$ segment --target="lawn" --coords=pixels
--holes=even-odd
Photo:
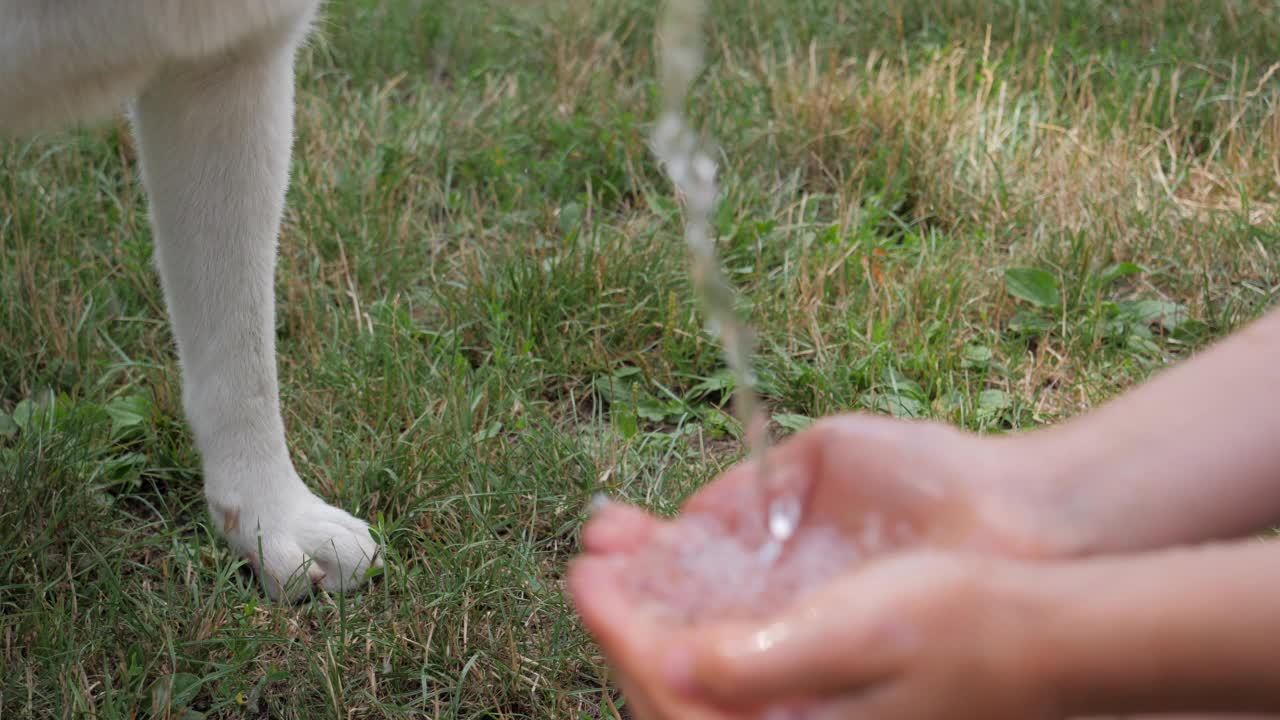
[[[645,143],[654,112],[653,3],[634,0],[351,0],[333,5],[300,64],[295,158],[277,276],[280,365],[286,424],[298,469],[322,497],[375,522],[387,545],[387,570],[362,594],[279,607],[264,600],[247,569],[214,535],[201,498],[199,463],[186,428],[133,147],[124,123],[0,143],[0,717],[300,717],[611,718],[627,712],[561,590],[591,495],[602,490],[665,513],[744,452],[725,404],[733,385],[690,297],[677,206]],[[722,151],[719,247],[760,337],[760,384],[781,435],[820,415],[852,409],[947,420],[982,433],[1054,423],[1100,403],[1264,312],[1280,289],[1280,135],[1280,8],[1268,0],[748,1],[715,4],[708,62],[690,109]]]

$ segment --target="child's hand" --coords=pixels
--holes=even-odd
[[[837,576],[796,603],[758,621],[705,619],[691,627],[661,622],[625,591],[627,564],[590,556],[575,563],[569,586],[584,619],[608,656],[634,717],[650,720],[735,720],[744,719],[1007,720],[1115,717],[1152,720],[1190,720],[1268,718],[1280,707],[1272,630],[1277,626],[1273,609],[1280,585],[1260,569],[1275,564],[1276,543],[1244,543],[1080,561],[1035,563],[961,551],[902,550]]]
[[[855,414],[826,419],[777,447],[770,456],[773,469],[786,488],[805,500],[800,537],[813,527],[832,529],[860,550],[859,564],[878,554],[917,545],[987,551],[997,555],[1037,557],[1052,554],[1051,517],[1040,518],[1029,499],[1004,490],[1019,487],[1002,439],[980,437],[937,424],[911,423]],[[686,631],[647,614],[627,584],[627,576],[646,572],[653,559],[634,561],[634,557],[653,554],[655,532],[665,533],[667,547],[681,547],[669,538],[684,529],[635,509],[612,504],[595,515],[584,531],[585,556],[574,563],[569,588],[584,620],[604,650],[633,711],[644,717],[729,717],[673,696],[662,677],[662,644]],[[689,499],[680,517],[711,516],[726,532],[750,545],[764,541],[767,498],[762,496],[749,462],[730,471]]]
[[[613,505],[603,510],[587,539],[588,553],[572,565],[568,588],[583,619],[606,654],[634,717],[647,719],[714,720],[797,717],[787,713],[802,709],[804,718],[861,718],[892,719],[1133,717],[1192,710],[1205,712],[1160,717],[1188,720],[1226,712],[1242,719],[1280,710],[1275,604],[1280,595],[1280,580],[1264,570],[1275,565],[1280,544],[1252,541],[1060,562],[1030,562],[970,551],[905,548],[829,576],[796,602],[780,604],[776,611],[748,616],[704,615],[689,626],[652,611],[642,593],[634,593],[633,574],[653,568],[651,550],[679,539],[680,524],[660,522],[637,510]]]
[[[569,588],[585,621],[607,656],[635,717],[701,720],[791,717],[767,711],[804,709],[806,718],[875,718],[879,720],[972,717],[992,720],[1054,717],[1021,656],[1020,631],[1034,625],[1034,605],[1022,602],[1024,570],[1020,563],[974,554],[906,550],[835,577],[801,601],[760,622],[708,620],[690,627],[674,626],[646,612],[641,600],[626,592],[627,563],[592,555],[574,563]],[[604,515],[621,523],[646,522],[629,509],[611,508]]]
[[[710,623],[676,638],[651,660],[664,668],[665,679],[679,696],[722,711],[728,717],[758,717],[761,710],[784,703],[813,703],[805,718],[874,718],[878,720],[918,720],[966,718],[989,720],[1028,720],[1065,717],[1050,705],[1051,695],[1039,684],[1021,644],[1040,619],[1032,573],[1016,562],[968,554],[923,551],[899,553],[833,580],[819,592],[764,623]]]
[[[1062,526],[1060,508],[1049,507],[1046,499],[1029,489],[1025,455],[1012,437],[982,436],[939,423],[901,420],[862,414],[846,414],[825,418],[771,450],[769,461],[776,481],[804,500],[804,519],[808,524],[827,524],[865,532],[865,524],[879,520],[888,545],[906,539],[949,547],[964,547],[1021,557],[1055,556],[1073,546],[1074,528]],[[682,509],[682,514],[704,513],[730,517],[746,513],[739,521],[747,524],[764,517],[765,498],[745,503],[740,499],[759,492],[756,463],[747,462],[732,469],[695,494]]]
[[[772,472],[783,487],[804,501],[804,523],[836,526],[851,534],[878,535],[886,547],[911,542],[988,551],[1001,555],[1029,558],[1057,557],[1073,549],[1075,529],[1062,523],[1063,510],[1029,488],[1026,454],[1017,449],[1013,438],[981,436],[936,423],[912,422],[860,414],[828,417],[781,443],[769,453]],[[693,495],[681,509],[681,515],[704,514],[722,519],[745,538],[764,538],[767,500],[758,484],[756,463],[747,462],[734,467]],[[613,514],[592,518],[583,532],[588,553],[608,553],[629,550],[644,542],[657,519],[637,511],[626,513],[624,522]]]
[[[770,453],[771,468],[786,489],[804,500],[801,534],[814,525],[834,528],[867,555],[921,543],[985,550],[1004,555],[1036,557],[1052,553],[1052,513],[1041,517],[1029,499],[1004,490],[1018,488],[1012,453],[1005,452],[1000,439],[978,437],[940,424],[906,422],[864,415],[846,415],[825,419],[784,442]],[[652,537],[660,528],[677,533],[681,530],[637,509],[614,504],[595,514],[584,530],[585,556],[576,561],[570,576],[570,591],[585,621],[610,660],[615,677],[633,711],[644,717],[714,717],[667,694],[652,656],[660,643],[683,630],[655,620],[642,611],[624,582],[631,557],[653,548]],[[767,499],[761,493],[752,462],[733,468],[693,496],[682,509],[681,516],[704,515],[715,517],[730,533],[749,544],[764,540]]]

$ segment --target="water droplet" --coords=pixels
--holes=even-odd
[[[786,493],[773,499],[768,508],[768,524],[770,535],[773,539],[779,542],[786,542],[794,533],[800,521],[801,508],[799,499],[794,493]]]

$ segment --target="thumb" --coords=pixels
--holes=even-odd
[[[799,698],[854,692],[867,689],[887,680],[901,664],[901,657],[913,640],[907,624],[884,621],[867,607],[850,607],[850,603],[834,604],[828,600],[805,604],[779,618],[765,623],[723,623],[691,634],[668,650],[664,670],[668,682],[682,694],[702,698],[715,706],[744,707]]]

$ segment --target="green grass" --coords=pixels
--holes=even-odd
[[[323,497],[376,522],[388,545],[388,571],[365,593],[284,608],[263,601],[245,567],[214,537],[200,497],[199,464],[180,414],[179,389],[132,147],[120,125],[0,144],[0,716],[115,718],[160,711],[226,717],[613,718],[605,670],[562,595],[560,580],[591,495],[601,489],[664,512],[741,455],[736,427],[723,411],[730,383],[690,301],[675,205],[644,144],[653,111],[652,3],[630,0],[361,2],[337,3],[301,62],[297,146],[278,276],[281,375],[289,436],[300,471]],[[712,52],[692,110],[723,147],[725,196],[717,221],[723,255],[762,334],[761,383],[783,433],[818,415],[851,409],[940,418],[980,431],[1035,427],[1081,412],[1262,313],[1280,285],[1280,76],[1267,72],[1280,34],[1280,10],[1263,0],[1097,2],[1093,0],[912,0],[896,3],[751,0],[717,7]]]

